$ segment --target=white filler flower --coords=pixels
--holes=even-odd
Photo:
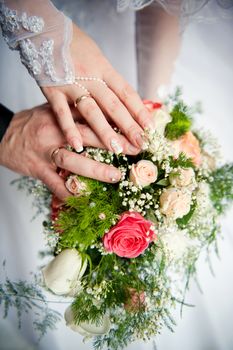
[[[74,293],[77,289],[78,285],[80,285],[80,280],[84,273],[86,269],[87,265],[87,261],[82,259],[81,255],[79,253],[76,249],[65,249],[58,255],[46,266],[42,270],[42,272],[46,286],[54,293],[58,295],[74,295]]]
[[[161,234],[161,239],[165,246],[168,250],[172,259],[177,260],[183,257],[183,256],[187,250],[188,246],[190,245],[190,241],[189,240],[186,236],[184,230],[180,230],[174,227],[175,228],[168,228],[166,233]]]
[[[74,331],[79,333],[80,334],[85,337],[91,337],[108,333],[111,325],[109,317],[106,315],[104,315],[102,321],[101,321],[97,324],[89,322],[83,322],[78,325],[75,324],[74,319],[73,312],[71,306],[69,306],[66,310],[64,316],[65,317],[66,325]]]

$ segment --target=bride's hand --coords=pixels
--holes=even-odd
[[[105,81],[107,85],[96,80],[84,81],[78,81],[90,92],[91,97],[84,99],[78,103],[77,108],[93,131],[94,131],[106,148],[116,153],[120,152],[122,148],[121,141],[118,134],[114,130],[106,119],[104,114],[108,115],[111,122],[117,126],[127,138],[134,147],[141,148],[143,141],[141,135],[143,128],[151,125],[150,117],[139,96],[134,90],[113,68],[104,56],[93,40],[84,33],[75,25],[73,25],[73,37],[71,45],[71,55],[75,70],[76,76],[83,77],[97,77]],[[70,105],[73,105],[77,98],[86,94],[79,86],[73,84],[60,87],[54,86],[41,88],[55,113],[57,120],[68,143],[78,151],[81,150],[83,142],[79,128],[75,128],[75,126],[70,109]]]
[[[0,164],[8,168],[21,174],[39,179],[46,184],[55,195],[62,200],[71,194],[64,187],[64,181],[56,172],[57,167],[68,170],[73,173],[111,183],[119,181],[122,173],[115,167],[100,163],[62,148],[59,151],[54,157],[51,157],[54,151],[66,143],[64,137],[48,104],[33,108],[30,110],[26,110],[15,114],[0,144]],[[87,125],[79,124],[76,121],[75,128],[79,127],[79,131],[82,137],[84,145],[88,146],[104,148],[104,146],[95,134]],[[132,154],[129,148],[129,144],[123,136],[119,135],[123,148],[124,153]]]

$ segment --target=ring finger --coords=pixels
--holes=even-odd
[[[97,135],[102,143],[104,144],[106,148],[112,151],[117,154],[121,153],[123,150],[123,145],[121,144],[121,140],[119,136],[112,128],[106,119],[106,118],[97,104],[94,99],[90,95],[88,98],[82,99],[80,97],[80,93],[79,89],[73,89],[70,98],[77,102],[76,107],[82,115],[92,129]],[[78,101],[76,100],[78,95]],[[84,94],[81,96],[85,96]]]

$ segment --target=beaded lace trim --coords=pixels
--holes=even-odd
[[[19,50],[22,63],[25,65],[29,72],[37,81],[40,86],[59,85],[70,84],[74,82],[74,73],[67,56],[67,52],[69,55],[69,47],[70,39],[72,36],[72,22],[68,18],[64,16],[64,36],[63,45],[61,49],[61,60],[63,64],[63,77],[58,77],[54,64],[54,40],[49,38],[35,43],[33,39],[38,37],[38,35],[42,35],[45,24],[43,18],[35,16],[28,16],[26,12],[20,14],[15,10],[8,8],[2,1],[0,4],[0,23],[4,37],[10,48]]]

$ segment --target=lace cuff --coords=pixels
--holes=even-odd
[[[33,1],[29,0],[8,0],[0,2],[0,23],[3,35],[8,44],[11,49],[19,50],[22,63],[24,64],[32,76],[40,86],[47,86],[71,84],[74,82],[74,70],[70,54],[70,44],[72,37],[72,21],[61,12],[57,10],[50,1],[42,0]]]

